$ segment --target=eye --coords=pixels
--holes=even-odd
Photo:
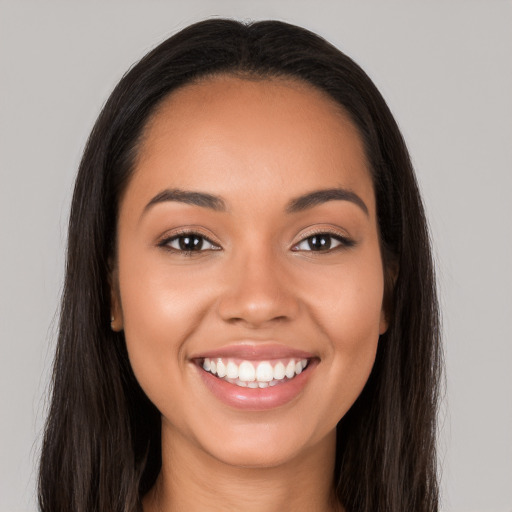
[[[342,236],[328,233],[317,233],[306,238],[294,246],[292,250],[299,251],[327,252],[340,247],[349,247],[354,245],[354,242]]]
[[[188,254],[194,252],[199,252],[211,250],[217,250],[221,249],[210,240],[201,234],[192,232],[188,233],[181,233],[172,237],[166,238],[159,243],[160,246],[171,250]]]

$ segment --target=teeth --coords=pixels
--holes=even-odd
[[[287,364],[285,371],[285,376],[290,379],[295,375],[295,371],[296,367],[295,362],[296,361],[292,360]],[[215,373],[215,369],[212,370],[212,373]]]
[[[279,360],[275,365],[268,361],[262,361],[258,363],[249,361],[243,361],[237,365],[233,360],[218,358],[213,359],[205,358],[202,365],[203,369],[237,386],[255,388],[264,388],[278,384],[285,379],[291,379],[300,374],[308,364],[308,359],[297,360],[291,358],[286,365]]]
[[[256,377],[256,373],[254,367],[251,362],[245,361],[244,361],[240,364],[239,369],[239,378],[241,381],[250,382],[254,381]]]
[[[222,360],[218,360],[217,363],[216,368],[216,372],[218,376],[218,377],[222,378],[226,376],[226,368]],[[300,363],[297,363],[297,365],[300,365]],[[302,370],[302,365],[301,367],[301,372]]]
[[[274,374],[272,366],[269,362],[263,362],[258,365],[256,372],[256,380],[260,382],[260,383],[265,382],[269,382],[274,379]]]
[[[228,378],[233,379],[237,379],[239,375],[239,367],[234,362],[230,361],[229,361],[226,367],[226,371]]]
[[[275,365],[274,370],[274,379],[279,380],[280,380],[284,379],[285,375],[285,367],[283,363],[279,362]]]

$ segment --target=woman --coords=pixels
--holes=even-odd
[[[244,24],[227,20],[209,20],[189,27],[158,46],[129,71],[112,93],[90,136],[77,177],[70,220],[67,267],[51,405],[41,459],[40,504],[42,511],[308,510],[383,511],[437,511],[435,432],[440,358],[437,303],[426,222],[412,167],[397,125],[373,83],[354,62],[319,37],[303,29],[275,21]]]

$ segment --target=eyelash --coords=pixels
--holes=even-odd
[[[191,257],[195,255],[200,254],[206,251],[206,250],[211,251],[211,250],[216,251],[221,249],[217,244],[204,235],[200,233],[193,231],[184,231],[165,238],[158,243],[158,246],[163,248],[171,252],[178,253],[184,256]],[[170,244],[175,241],[179,241],[179,239],[188,238],[196,238],[201,240],[201,245],[205,242],[209,243],[216,248],[211,249],[189,250],[180,249],[171,247]]]
[[[316,250],[312,249],[304,252],[328,253],[352,247],[355,245],[355,241],[341,234],[332,232],[320,230],[316,232],[308,233],[307,236],[303,237],[299,243],[295,244],[292,250],[293,250],[299,253],[300,249],[294,249],[304,243],[306,243],[314,238],[327,237],[338,242],[340,244],[332,248],[330,247],[325,250]]]
[[[189,257],[203,253],[206,251],[217,251],[222,249],[217,244],[204,235],[200,233],[192,231],[184,231],[165,238],[158,243],[158,246],[175,253],[179,253],[184,256]],[[319,232],[310,233],[293,246],[292,251],[297,252],[303,252],[330,253],[334,251],[349,248],[355,246],[355,241],[345,236],[335,233],[324,231],[317,231]],[[312,249],[308,250],[301,249],[297,249],[298,246],[311,240],[316,237],[328,237],[337,241],[340,245],[324,250],[316,250]],[[192,238],[201,239],[201,247],[204,242],[211,244],[215,248],[192,250],[179,249],[170,246],[171,242],[178,241],[182,238]]]

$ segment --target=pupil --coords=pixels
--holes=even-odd
[[[326,250],[330,248],[331,244],[331,239],[329,235],[317,235],[309,238],[309,243],[311,250],[315,251],[322,250]]]
[[[180,249],[184,251],[190,251],[197,250],[201,249],[202,245],[202,238],[197,236],[184,236],[179,238],[179,243]]]

